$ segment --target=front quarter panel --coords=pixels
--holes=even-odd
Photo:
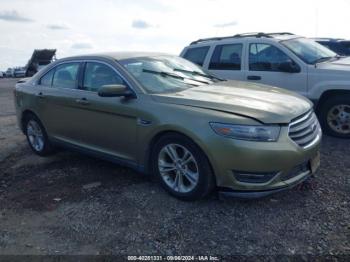
[[[165,132],[177,132],[187,136],[197,144],[207,156],[209,161],[213,168],[216,178],[217,186],[239,190],[260,190],[284,187],[288,183],[281,180],[281,176],[286,174],[297,165],[309,160],[315,156],[319,149],[319,140],[315,145],[308,149],[304,149],[300,147],[288,137],[288,125],[282,125],[281,129],[280,136],[277,142],[259,142],[239,140],[223,137],[216,134],[210,127],[209,122],[216,122],[249,125],[257,125],[261,124],[252,119],[228,113],[207,109],[190,106],[161,103],[150,100],[145,105],[145,111],[144,116],[151,120],[151,124],[144,126],[138,125],[138,152],[139,164],[149,170],[150,158],[152,143],[152,139]],[[279,172],[275,179],[265,184],[261,184],[249,185],[241,184],[235,180],[232,174],[233,170],[252,172]]]
[[[165,132],[177,132],[187,136],[191,139],[202,149],[209,159],[212,165],[215,161],[210,148],[212,145],[207,142],[213,139],[211,138],[219,137],[210,127],[209,122],[216,122],[242,124],[248,124],[255,125],[259,123],[252,119],[239,116],[218,111],[189,106],[161,103],[150,100],[146,102],[146,103],[142,118],[151,122],[149,125],[138,125],[138,158],[141,166],[148,166],[149,157],[151,152],[150,150],[152,146],[153,138]]]
[[[309,70],[308,85],[308,98],[314,101],[319,99],[323,93],[329,90],[343,90],[350,91],[350,75],[349,71],[341,71],[331,70],[325,69],[315,68],[315,66],[310,66]]]

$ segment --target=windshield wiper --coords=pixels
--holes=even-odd
[[[210,84],[209,82],[205,81],[198,80],[196,79],[183,77],[176,74],[168,73],[170,72],[160,71],[156,71],[147,69],[143,69],[142,71],[148,73],[150,73],[160,75],[164,77],[171,77],[182,80],[189,80],[198,82],[206,84]]]
[[[182,72],[186,73],[190,73],[190,74],[204,77],[208,78],[212,80],[225,81],[225,80],[208,74],[203,73],[196,71],[187,70],[183,69],[175,68],[174,71]]]
[[[143,69],[142,71],[148,73],[150,73],[160,75],[164,77],[172,77],[178,79],[184,80],[185,78],[181,76],[167,72],[161,71],[156,71],[147,69]]]

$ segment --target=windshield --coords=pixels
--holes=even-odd
[[[336,56],[336,53],[316,42],[310,39],[304,38],[295,38],[297,39],[293,39],[282,41],[280,42],[294,53],[301,59],[306,63],[311,64],[315,64],[322,61],[325,61],[332,58]]]
[[[144,57],[121,60],[118,61],[126,68],[128,72],[132,74],[144,88],[149,93],[165,93],[182,91],[195,86],[211,84],[216,81],[216,78],[210,75],[198,66],[180,57],[167,55],[160,55],[162,56]]]

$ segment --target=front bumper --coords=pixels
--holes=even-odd
[[[219,195],[225,197],[230,197],[246,199],[253,199],[265,197],[276,193],[291,189],[301,183],[310,178],[313,175],[310,173],[308,173],[304,175],[303,174],[302,178],[296,181],[295,182],[281,188],[272,189],[268,190],[256,191],[239,191],[223,190],[219,191]]]
[[[302,148],[289,138],[288,133],[288,127],[282,127],[280,137],[277,142],[256,142],[237,140],[217,136],[210,146],[211,148],[209,158],[213,166],[216,177],[217,186],[222,189],[221,194],[239,197],[250,198],[260,197],[288,189],[302,182],[315,173],[319,164],[319,150],[321,135],[313,145],[307,148]],[[239,172],[250,174],[269,174],[270,178],[265,181],[261,180],[257,182],[239,179],[235,174]],[[297,169],[302,165],[307,166],[307,168]]]

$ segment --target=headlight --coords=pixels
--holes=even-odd
[[[276,125],[242,125],[226,124],[211,122],[210,125],[213,130],[219,135],[231,138],[243,140],[258,141],[269,142],[273,141],[277,141],[280,131],[280,126]]]

